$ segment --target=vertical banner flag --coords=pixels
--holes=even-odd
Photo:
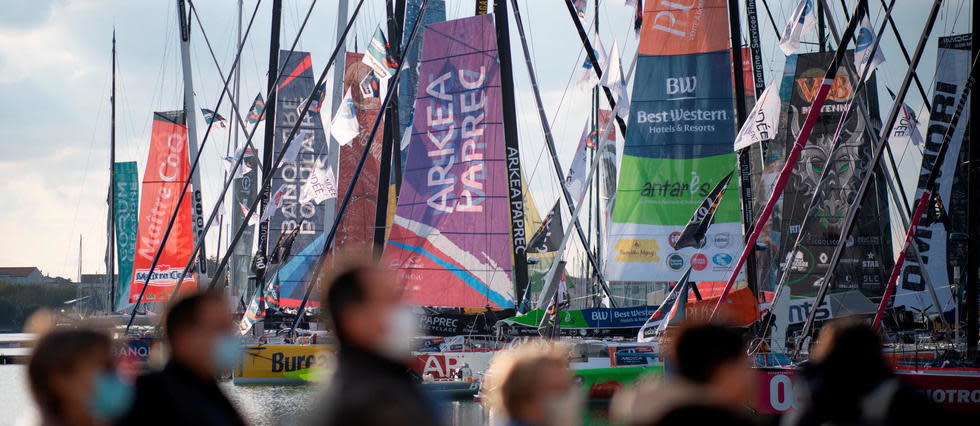
[[[327,152],[327,141],[320,114],[309,113],[300,121],[298,108],[314,93],[314,83],[311,54],[307,52],[282,50],[279,55],[280,61],[279,67],[286,76],[279,85],[276,96],[275,123],[274,152],[281,152],[291,130],[299,120],[300,123],[290,147],[296,149],[291,162],[284,162],[281,168],[274,173],[270,188],[280,188],[281,196],[273,195],[269,208],[273,213],[270,219],[268,241],[278,241],[282,233],[290,233],[298,228],[298,233],[294,241],[294,255],[282,265],[276,274],[281,284],[281,302],[283,307],[297,307],[305,294],[308,273],[316,264],[325,240],[324,229],[325,216],[322,205],[299,202],[300,189],[306,184],[315,165],[325,160]],[[277,201],[282,205],[278,208],[273,204]]]
[[[897,291],[894,305],[919,310],[926,310],[933,304],[930,296],[926,291],[922,269],[926,270],[936,291],[943,312],[951,311],[956,306],[949,283],[962,283],[966,279],[967,241],[954,235],[968,235],[968,164],[965,160],[970,146],[969,120],[960,119],[954,131],[936,183],[935,193],[948,209],[948,223],[944,224],[942,219],[932,207],[927,210],[916,231],[915,240],[925,264],[919,264],[912,255],[907,257],[900,276],[901,284]],[[919,183],[925,181],[930,173],[937,154],[969,74],[972,42],[972,33],[939,38],[938,42],[937,65],[935,73],[931,114],[923,148],[923,157]],[[969,117],[971,103],[968,99],[962,117]],[[921,196],[923,187],[916,190],[916,199]]]
[[[800,48],[802,36],[812,33],[818,23],[814,0],[799,0],[796,7],[784,29],[779,43],[780,47],[787,56],[795,53]]]
[[[380,80],[385,81],[391,78],[398,64],[392,54],[387,40],[383,31],[379,25],[362,58],[363,63],[369,66]]]
[[[638,49],[637,69],[629,120],[631,127],[625,143],[615,204],[608,232],[606,279],[618,281],[650,281],[651,276],[675,276],[690,267],[696,281],[726,280],[731,273],[734,257],[742,249],[740,204],[737,198],[729,197],[718,205],[714,224],[706,235],[706,245],[702,248],[673,249],[668,242],[678,237],[691,218],[691,214],[737,164],[731,143],[735,135],[731,57],[726,32],[713,30],[727,27],[727,2],[723,0],[704,0],[689,8],[668,1],[646,2],[644,22]],[[737,180],[731,190],[739,192]]]
[[[239,154],[244,156],[240,170],[247,167],[247,171],[234,179],[232,190],[231,229],[238,229],[242,227],[248,209],[242,207],[251,205],[257,197],[258,173],[258,159],[255,152],[246,147],[241,149]],[[253,226],[257,223],[259,218],[258,214],[253,214],[243,231],[240,241],[234,248],[231,266],[229,270],[230,276],[229,284],[235,305],[236,311],[238,302],[247,287],[247,280],[250,273],[251,255],[255,230]]]
[[[774,80],[763,92],[748,115],[743,125],[735,139],[734,150],[738,151],[764,140],[773,140],[777,132],[780,111],[779,82]]]
[[[615,114],[620,117],[628,117],[630,104],[627,87],[621,61],[618,43],[618,41],[614,41],[612,51],[609,55],[608,64],[604,69],[604,74],[599,84],[610,89],[615,98],[616,106],[614,110]]]
[[[792,296],[813,296],[818,288],[817,281],[825,273],[839,238],[844,217],[857,189],[871,155],[871,140],[864,135],[867,124],[860,114],[850,112],[840,133],[840,145],[835,152],[831,152],[838,124],[854,94],[854,89],[850,81],[856,77],[841,69],[832,84],[820,118],[815,124],[784,191],[782,210],[778,226],[781,241],[772,249],[783,248],[777,257],[789,271],[789,284]],[[881,296],[892,260],[889,216],[885,183],[880,175],[872,179],[872,185],[842,253],[835,277],[834,289],[860,289],[868,296]],[[786,97],[785,132],[780,132],[779,141],[786,153],[792,148],[812,102],[823,81],[826,66],[832,59],[834,52],[793,55],[787,59],[786,71],[793,79],[783,79],[781,91]],[[815,206],[807,229],[800,229],[828,158],[831,170]],[[868,106],[871,116],[877,116],[877,90],[868,90]],[[788,252],[800,232],[804,233],[798,251],[790,256]],[[874,87],[874,80],[867,83]]]
[[[559,198],[544,220],[541,226],[531,239],[528,245],[529,252],[539,253],[558,252],[564,228],[561,213],[561,204]]]
[[[133,265],[134,272],[129,295],[130,302],[135,303],[146,285],[143,302],[163,302],[168,300],[180,275],[188,261],[194,245],[191,215],[191,195],[185,196],[171,232],[151,277],[149,269],[157,252],[161,247],[168,222],[177,206],[180,191],[190,176],[189,155],[187,149],[187,130],[183,111],[155,112],[150,145],[143,179],[135,257]],[[180,293],[196,290],[197,286],[196,274],[191,273],[183,280]],[[188,191],[194,190],[188,185]]]
[[[586,123],[573,159],[565,178],[565,185],[569,192],[573,200],[577,200],[579,196],[586,188],[583,187],[587,172],[586,161],[587,153],[587,149],[590,133],[590,128],[589,123]]]
[[[640,329],[637,336],[637,341],[642,342],[649,342],[653,341],[662,334],[666,327],[675,316],[678,311],[678,305],[686,305],[689,289],[689,280],[692,268],[690,266],[672,288],[665,299],[647,320]],[[684,309],[680,308],[682,315]]]
[[[349,145],[352,140],[360,134],[360,128],[357,117],[357,109],[352,97],[350,88],[348,87],[343,99],[331,122],[330,133],[338,142],[342,146]]]
[[[253,124],[259,122],[264,118],[265,102],[263,98],[261,91],[256,96],[251,107],[248,112],[247,119],[248,122]]]
[[[586,54],[580,69],[579,85],[582,87],[590,90],[597,84],[601,82],[595,70],[590,57]],[[602,45],[600,38],[596,34],[592,42],[593,50],[601,68],[604,70],[608,68],[608,64],[607,53]]]
[[[481,15],[429,25],[423,35],[418,92],[416,99],[412,141],[393,225],[382,261],[395,269],[407,303],[435,306],[513,308],[515,299],[512,277],[512,250],[506,157],[503,130],[499,65],[493,15]]]
[[[919,129],[919,122],[914,111],[904,101],[898,119],[893,128],[890,138],[902,140],[909,140],[913,145],[920,146],[924,140],[922,134]],[[897,100],[890,88],[885,87],[893,101]]]
[[[114,163],[115,175],[114,200],[116,248],[117,252],[116,256],[118,276],[116,294],[112,296],[114,301],[113,308],[119,309],[128,303],[133,273],[133,266],[136,248],[138,224],[139,192],[137,162],[118,162]]]
[[[381,152],[383,133],[377,131],[371,149],[358,179],[352,190],[352,197],[345,214],[339,224],[332,249],[338,252],[356,250],[366,256],[370,256],[374,237]],[[340,147],[337,188],[339,194],[346,194],[353,180],[353,175],[364,149],[373,124],[380,114],[381,99],[377,91],[366,91],[350,90],[352,96],[351,101],[356,114],[354,118],[359,130],[354,142]],[[347,53],[344,77],[344,86],[349,89],[360,85],[363,80],[374,75],[370,67],[362,61],[362,53]]]
[[[886,61],[880,45],[876,50],[872,58],[871,51],[876,39],[876,34],[874,29],[871,24],[869,16],[866,12],[855,34],[855,46],[854,55],[855,71],[858,77],[865,75],[865,81],[871,78],[877,66]],[[865,73],[865,68],[871,66],[870,70]]]

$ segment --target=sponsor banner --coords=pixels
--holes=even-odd
[[[233,204],[231,211],[231,229],[236,230],[242,226],[247,210],[240,207],[249,206],[257,199],[258,173],[258,159],[255,152],[244,147],[242,168],[248,167],[250,170],[234,180],[232,196]],[[255,233],[254,224],[259,214],[255,213],[250,222],[244,229],[239,243],[234,248],[230,269],[230,286],[232,293],[231,299],[237,308],[242,295],[246,290],[248,277],[250,273],[251,253]]]
[[[360,175],[352,190],[352,196],[344,217],[340,220],[332,250],[337,253],[355,250],[359,253],[368,254],[373,243],[377,205],[378,182],[383,133],[379,127]],[[354,173],[365,146],[372,127],[380,112],[380,100],[378,92],[356,90],[363,80],[373,75],[371,68],[362,62],[363,55],[358,53],[347,53],[344,80],[345,90],[350,92],[360,133],[347,145],[340,147],[337,188],[339,197],[343,197],[350,188]],[[341,203],[337,203],[338,210]]]
[[[492,351],[489,352],[456,352],[415,354],[409,364],[409,369],[424,379],[428,377],[435,381],[449,381],[456,380],[456,375],[464,366],[468,366],[474,376],[485,372],[496,352]]]
[[[307,272],[315,265],[323,245],[325,213],[321,204],[299,202],[302,187],[307,183],[317,164],[325,162],[327,151],[327,140],[319,114],[308,113],[302,120],[290,146],[290,152],[296,153],[294,161],[285,162],[275,174],[270,187],[282,189],[281,207],[277,208],[270,220],[268,242],[279,241],[281,235],[299,229],[293,243],[293,255],[281,268],[278,274],[281,287],[281,304],[286,307],[297,307],[305,292]],[[276,95],[274,151],[281,152],[287,137],[297,122],[303,104],[314,91],[314,81],[311,56],[308,52],[281,50],[280,55],[280,69],[287,75],[279,85]]]
[[[564,329],[601,328],[640,328],[658,307],[654,306],[639,306],[624,308],[593,308],[577,310],[569,310],[559,311],[559,328]],[[545,311],[541,309],[536,309],[525,314],[502,320],[506,325],[520,325],[537,328]]]
[[[956,307],[948,282],[964,282],[967,254],[968,199],[966,153],[969,143],[967,129],[969,120],[960,120],[954,132],[937,181],[936,193],[948,210],[947,224],[932,208],[927,210],[916,231],[915,238],[925,265],[919,264],[913,255],[907,258],[901,273],[901,283],[894,303],[918,310],[931,309],[933,302],[925,288],[925,281],[922,276],[922,268],[926,270],[935,288],[943,311],[950,311]],[[964,88],[970,65],[972,34],[940,38],[932,104],[923,150],[923,161],[915,200],[921,197],[922,186],[931,171],[939,148],[952,117],[956,102]],[[968,100],[962,116],[969,117],[970,102]]]
[[[414,115],[413,133],[395,215],[383,261],[398,272],[397,276],[407,302],[418,305],[440,306],[513,308],[515,299],[512,266],[513,260],[509,185],[517,178],[516,187],[521,188],[519,165],[516,175],[508,168],[514,163],[504,146],[499,66],[492,15],[483,15],[429,25],[424,31],[415,110],[427,112]],[[523,205],[516,205],[517,217],[523,216]]]
[[[813,296],[818,289],[817,280],[824,275],[838,241],[845,215],[854,197],[872,154],[871,143],[865,132],[868,125],[856,110],[849,113],[841,135],[842,141],[836,153],[830,153],[838,123],[854,93],[847,71],[842,69],[834,81],[825,104],[784,192],[782,210],[778,225],[781,239],[776,246],[780,251],[776,259],[789,269],[789,284],[792,296]],[[872,297],[881,295],[892,262],[891,237],[885,181],[876,175],[860,210],[855,226],[849,235],[834,277],[834,289],[857,289]],[[782,81],[781,94],[786,107],[783,121],[787,127],[776,139],[786,152],[791,149],[824,77],[826,64],[832,60],[833,52],[793,55],[788,60],[787,71],[793,77]],[[799,229],[829,157],[830,170],[809,222],[808,229]],[[869,92],[869,111],[873,117],[877,115],[876,90]],[[787,254],[801,231],[804,235],[800,242],[799,250],[791,256]],[[853,53],[848,52],[845,60],[852,60]],[[867,83],[874,87],[875,81],[871,80]]]
[[[449,336],[483,334],[491,334],[491,328],[498,318],[506,318],[514,315],[514,311],[510,308],[505,310],[475,314],[449,313],[436,313],[426,312],[418,315],[421,334],[435,336]]]
[[[629,121],[631,127],[626,139],[619,174],[619,184],[607,240],[606,278],[615,281],[650,281],[651,276],[663,275],[663,281],[676,280],[687,265],[694,265],[691,279],[695,281],[725,281],[733,269],[731,259],[742,250],[741,217],[738,197],[729,197],[720,203],[704,249],[688,248],[673,250],[668,242],[673,235],[679,236],[694,212],[717,184],[736,168],[736,157],[732,148],[735,132],[731,59],[726,34],[706,29],[727,26],[727,3],[721,0],[700,0],[688,6],[666,1],[646,2]],[[711,246],[715,235],[724,247]],[[729,190],[740,193],[737,180]]]
[[[612,346],[608,348],[610,360],[610,365],[614,367],[623,366],[652,365],[662,365],[663,361],[660,355],[659,348],[655,345],[649,345]]]
[[[311,368],[328,366],[337,347],[325,345],[292,344],[290,345],[270,345],[248,346],[243,349],[241,362],[234,372],[236,381],[242,379],[270,379],[301,378],[303,372],[309,372]]]
[[[980,377],[975,370],[968,370],[959,375],[955,369],[946,374],[927,372],[905,373],[898,371],[898,377],[906,385],[915,389],[928,399],[945,408],[957,411],[980,411]],[[796,382],[798,371],[790,369],[755,369],[757,393],[752,405],[754,409],[763,414],[782,414],[797,407],[797,398],[804,392]]]
[[[180,191],[189,178],[190,169],[185,119],[183,111],[155,112],[150,145],[142,186],[138,229],[132,281],[130,286],[129,301],[135,303],[146,285],[142,302],[162,302],[168,300],[193,250],[194,243],[191,216],[191,193],[185,196],[166,244],[161,248],[164,233],[177,205]],[[194,291],[197,286],[196,273],[189,273],[181,285],[180,293]],[[163,250],[151,277],[149,271],[157,252]],[[188,192],[194,190],[188,186]]]
[[[114,209],[116,256],[118,276],[116,292],[113,296],[113,303],[112,310],[120,309],[125,305],[129,303],[130,287],[133,275],[133,267],[137,243],[139,196],[137,162],[118,162],[114,163],[115,179],[115,184],[113,201]]]

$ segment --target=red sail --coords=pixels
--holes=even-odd
[[[189,178],[190,166],[187,144],[187,132],[183,111],[155,112],[148,157],[142,185],[133,279],[130,292],[130,302],[136,302],[144,286],[148,283],[142,302],[162,302],[168,300],[193,249],[192,221],[190,208],[192,187],[188,186],[188,193],[184,198],[176,220],[151,277],[147,277],[153,260],[160,247],[170,219],[176,207],[180,191]],[[181,292],[193,291],[197,287],[196,274],[188,274],[181,286]]]

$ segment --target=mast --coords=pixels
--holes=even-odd
[[[594,209],[590,209],[590,230],[593,217],[593,211],[595,219],[595,257],[597,261],[590,281],[597,279],[601,266],[601,245],[601,217],[599,194],[600,185],[602,177],[602,168],[598,167],[596,173],[597,173],[593,190],[593,197],[590,197],[590,203],[594,203]],[[599,113],[599,91],[598,85],[593,88],[592,111],[593,118],[592,133],[595,137],[592,150],[591,161],[601,161],[601,154],[598,149],[599,147],[599,126],[598,122],[600,118]],[[594,13],[595,21],[594,25],[596,38],[600,37],[599,26],[600,22],[599,17],[599,0],[595,0],[594,5],[595,9]],[[593,291],[593,301],[598,302],[598,291]],[[599,303],[595,303],[595,307],[599,307]],[[609,52],[606,57],[610,57]]]
[[[276,118],[276,88],[279,65],[280,33],[282,0],[273,0],[267,81],[267,96],[264,113],[265,119],[265,126],[262,169],[262,178],[264,182],[269,181],[274,170],[273,166],[274,156],[274,141]],[[267,250],[270,220],[259,222],[258,242],[256,267],[256,282],[258,286],[264,286],[264,275],[267,264]],[[259,204],[260,214],[264,215],[268,205],[270,188],[262,187],[259,194]]]
[[[730,35],[732,68],[734,81],[734,98],[736,125],[736,129],[740,129],[746,120],[745,87],[741,41],[741,27],[738,0],[728,0],[729,25]],[[742,223],[743,235],[749,235],[754,217],[753,205],[754,201],[751,185],[751,161],[750,154],[752,146],[738,153],[738,163],[742,210]],[[754,248],[749,250],[749,254],[746,269],[746,279],[753,293],[757,293],[756,284],[755,255]],[[757,91],[756,97],[762,93]],[[758,61],[761,63],[761,56]]]
[[[336,56],[332,84],[331,117],[335,116],[338,109],[343,102],[344,92],[344,76],[346,68],[346,41],[343,36],[348,22],[348,0],[339,0],[337,8],[336,36],[338,53]],[[332,168],[334,181],[338,183],[340,144],[330,132],[326,132],[329,142],[329,146],[327,154],[327,165]],[[323,204],[324,218],[324,229],[329,229],[335,219],[338,199],[335,197],[326,199]]]
[[[378,181],[373,249],[376,258],[380,258],[384,249],[387,224],[389,197],[389,189],[391,178],[391,167],[400,167],[400,158],[393,159],[393,151],[400,153],[399,140],[398,99],[397,86],[392,85],[389,89],[391,93],[391,101],[384,110],[379,110],[379,114],[384,114],[384,124]],[[399,48],[392,49],[388,46],[400,46],[402,21],[404,16],[396,16],[396,9],[404,10],[404,0],[397,0],[400,5],[396,7],[392,0],[386,0],[388,43],[386,55],[398,55]],[[397,62],[401,63],[402,58],[395,58]]]
[[[110,172],[109,179],[109,204],[107,242],[106,271],[106,275],[109,288],[109,296],[108,311],[113,311],[115,307],[115,294],[116,290],[115,267],[115,199],[116,192],[115,183],[115,157],[116,145],[115,141],[116,127],[116,105],[115,101],[116,87],[116,47],[115,30],[113,30],[112,47],[112,77],[110,103],[111,107],[110,150],[110,155],[109,168]]]
[[[526,248],[527,242],[523,204],[524,202],[515,101],[514,86],[509,34],[509,19],[506,0],[495,0],[494,9],[500,65],[501,95],[503,107],[503,118],[507,165],[508,185],[509,193],[514,280],[515,284],[515,296],[523,294],[523,288],[529,284],[527,267]],[[517,301],[518,307],[521,301]]]
[[[185,119],[187,130],[188,156],[192,159],[197,158],[198,150],[198,143],[196,127],[196,110],[193,89],[193,81],[190,54],[190,21],[185,9],[185,0],[178,0],[178,16],[183,82],[183,95]],[[203,203],[199,168],[195,168],[190,177],[192,190],[191,207],[193,238],[195,244],[201,244],[197,263],[199,272],[198,287],[202,288],[206,286],[208,279],[207,259],[204,241],[198,241],[204,234]]]
[[[237,309],[238,293],[243,291],[242,278],[238,275],[239,270],[236,258],[236,263],[229,270],[229,281],[230,279],[229,291],[231,296],[233,309]],[[233,90],[232,88],[233,105],[240,105],[240,67],[236,66],[233,71],[234,75]],[[243,0],[237,0],[236,50],[241,50],[242,45],[241,36],[241,30],[242,12]],[[239,120],[232,120],[231,135],[231,141],[232,151],[237,157],[239,148]],[[230,234],[230,227],[234,226],[236,221],[234,218],[238,217],[238,210],[240,195],[239,191],[235,190],[232,195],[232,218],[229,222],[229,228],[228,233]],[[239,251],[236,247],[231,247],[230,245],[226,248],[226,252]],[[219,220],[219,250],[220,244],[221,229]],[[237,107],[234,115],[239,115]],[[225,182],[227,179],[227,172],[225,175]],[[242,127],[242,131],[247,130]],[[244,149],[241,155],[244,155]],[[230,241],[230,238],[225,238]]]
[[[970,161],[969,166],[968,181],[971,204],[968,208],[969,215],[968,224],[968,231],[969,237],[965,296],[966,342],[968,359],[975,362],[978,358],[977,341],[979,335],[980,319],[978,315],[978,297],[980,297],[980,248],[978,244],[980,236],[980,216],[974,208],[980,195],[980,168],[975,165],[980,164],[980,137],[974,134],[970,138],[968,149]],[[971,57],[976,58],[980,49],[977,37],[977,28],[978,8],[973,6],[972,27]],[[977,96],[972,96],[970,103],[970,123],[975,125],[978,114]],[[969,129],[966,134],[970,134]]]

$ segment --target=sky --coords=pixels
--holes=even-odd
[[[0,266],[38,266],[46,275],[76,278],[81,236],[83,273],[104,273],[106,206],[109,163],[109,95],[113,30],[117,40],[117,161],[138,161],[141,177],[147,152],[152,112],[179,109],[182,91],[175,1],[75,0],[2,0],[0,19],[0,127],[0,196],[5,202],[0,212]],[[568,165],[587,117],[591,91],[576,85],[584,52],[562,0],[519,0],[533,63],[563,165]],[[545,213],[557,197],[557,183],[548,160],[514,20],[511,29],[522,163],[539,211]],[[242,25],[258,10],[243,50],[241,63],[242,103],[247,104],[265,86],[271,1],[244,0]],[[236,0],[197,1],[200,19],[224,73],[228,72],[235,54],[237,9]],[[336,41],[336,0],[318,0],[296,48],[311,52],[315,76],[321,71]],[[598,25],[603,45],[610,50],[614,43],[621,49],[625,68],[635,55],[636,37],[632,29],[633,11],[623,0],[600,0]],[[192,29],[191,51],[197,107],[214,109],[223,86],[196,22]],[[202,176],[205,205],[210,210],[220,189],[222,169],[219,158],[224,155],[229,129],[215,128],[204,146]],[[882,112],[891,106],[883,86],[897,88],[907,68],[890,28],[881,41],[887,61],[878,71]],[[899,0],[893,14],[910,52],[923,27],[928,0]],[[384,17],[384,0],[367,0],[346,43],[347,49],[362,48]],[[970,32],[971,1],[948,0],[934,29],[934,36]],[[767,82],[781,74],[784,58],[776,45],[777,36],[760,3],[760,26]],[[289,48],[313,0],[284,0],[281,47]],[[928,90],[935,68],[936,39],[932,39],[917,70]],[[904,176],[917,174],[919,156],[915,148],[897,150]],[[769,0],[776,26],[781,30],[796,1]],[[472,15],[474,0],[446,0],[449,19]],[[881,24],[882,8],[878,1],[870,1],[874,26]],[[830,1],[837,26],[845,25],[839,1]],[[906,102],[918,111],[923,102],[914,88]],[[585,27],[594,28],[594,5],[589,1]],[[227,118],[232,116],[226,100],[218,111]],[[199,137],[202,141],[206,126],[198,115]],[[208,248],[216,247],[216,232],[209,233]],[[906,177],[906,186],[914,186],[913,177]],[[323,108],[324,122],[329,120],[328,108]],[[748,30],[743,20],[743,39]]]

